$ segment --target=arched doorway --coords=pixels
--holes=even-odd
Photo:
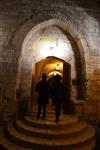
[[[32,81],[31,96],[31,102],[32,110],[33,112],[35,108],[36,110],[37,102],[37,93],[35,92],[35,88],[37,81],[38,83],[40,79],[41,80],[42,73],[46,73],[47,77],[48,77],[47,79],[49,83],[50,87],[52,84],[52,80],[54,76],[58,74],[62,77],[62,81],[66,89],[67,96],[67,100],[70,100],[71,98],[71,91],[70,93],[71,87],[71,69],[68,68],[70,68],[70,64],[69,64],[62,60],[56,57],[51,57],[53,56],[49,57],[36,63],[35,66],[35,70],[34,69],[33,71],[33,75],[34,74],[36,74],[35,75],[33,80],[33,76],[32,74]],[[52,104],[52,99],[49,99],[49,104],[53,105]],[[34,71],[36,72],[34,73]],[[51,108],[50,106],[49,108]]]
[[[30,102],[31,90],[32,71],[32,65],[37,62],[49,56],[52,56],[57,57],[65,61],[65,62],[70,64],[70,63],[74,61],[75,67],[71,67],[75,70],[74,78],[79,80],[80,81],[77,87],[78,87],[77,90],[79,97],[78,95],[78,99],[84,99],[85,97],[85,86],[84,82],[86,74],[85,73],[85,64],[84,55],[82,47],[81,48],[81,49],[79,48],[81,44],[79,42],[79,38],[77,34],[72,29],[72,32],[68,32],[71,30],[71,26],[66,25],[63,20],[57,19],[50,19],[50,20],[42,22],[43,23],[38,24],[30,30],[31,31],[27,33],[26,37],[24,36],[23,32],[20,32],[23,30],[25,26],[20,30],[19,34],[23,34],[21,37],[23,37],[24,42],[23,43],[19,42],[17,46],[16,44],[16,48],[21,48],[22,46],[21,58],[20,56],[19,63],[17,81],[17,86],[22,92],[24,96],[22,97],[26,97]],[[64,53],[64,56],[62,56],[60,52],[59,56],[56,52],[55,54],[56,51],[52,52],[54,49],[51,48],[54,46],[49,46],[49,54],[46,54],[44,51],[45,56],[40,55],[40,53],[34,46],[32,49],[32,46],[34,39],[34,35],[36,35],[36,33],[40,33],[40,32],[42,33],[44,32],[44,28],[47,29],[51,27],[52,28],[57,28],[55,29],[60,30],[67,39],[69,42],[71,46],[73,54],[73,56],[71,55],[65,55],[66,51],[65,49],[59,51]],[[18,40],[18,34],[15,39],[14,43],[15,45],[15,41]],[[74,40],[75,34],[77,38],[75,38]],[[57,43],[58,39],[57,41],[56,39],[56,45]],[[38,34],[39,36],[40,38],[40,35]],[[36,68],[34,67],[33,67],[34,69]],[[33,77],[34,79],[34,74]],[[39,32],[37,31],[41,31]],[[78,43],[77,41],[78,39]],[[30,46],[31,48],[29,48]]]

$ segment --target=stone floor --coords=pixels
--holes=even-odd
[[[26,147],[19,146],[14,144],[6,139],[6,138],[4,138],[2,134],[0,134],[1,138],[0,138],[0,143],[1,145],[0,145],[0,150],[8,150],[7,148],[8,146],[9,150],[34,150],[30,148],[25,148]],[[98,143],[97,143],[96,148],[94,150],[100,150],[100,145],[99,145],[99,136],[100,136],[100,133],[99,133],[100,131],[99,132],[97,132],[98,133],[97,136],[98,138],[96,138]],[[5,147],[2,146],[2,143],[1,140],[3,140],[3,144],[7,146]],[[40,123],[41,121],[45,121],[40,119]],[[54,122],[54,119],[51,120]],[[32,117],[34,116],[32,115]],[[5,144],[5,143],[7,143]],[[70,118],[69,119],[70,119]],[[62,122],[61,122],[62,123]],[[99,129],[98,129],[99,130]],[[1,133],[1,132],[0,133]],[[11,149],[10,149],[11,148]]]
[[[8,150],[7,148],[8,147],[12,148],[10,149],[9,150],[32,150],[34,149],[22,147],[17,145],[16,146],[12,143],[10,142],[6,139],[5,139],[1,133],[2,131],[2,126],[0,129],[0,150]],[[96,135],[96,145],[94,149],[92,150],[100,150],[100,128],[98,127],[95,129],[97,130]],[[3,140],[3,143],[6,143],[6,147],[3,147],[2,144],[1,140]],[[52,120],[54,121],[55,116]],[[36,111],[36,110],[37,109],[33,110]],[[50,111],[50,110],[49,109],[49,111]]]
[[[96,145],[94,149],[92,150],[100,150],[100,128],[97,128],[96,139]],[[8,141],[6,140],[4,141],[9,143],[7,145],[10,147],[12,147],[11,150],[31,150],[33,149],[24,148],[26,147],[22,148],[19,146],[15,146],[11,143]],[[0,150],[9,150],[5,147],[1,145],[3,144],[0,144]],[[0,143],[1,143],[1,142],[0,141]]]

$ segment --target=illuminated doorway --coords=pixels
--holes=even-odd
[[[40,80],[41,80],[42,73],[46,73],[47,77],[48,77],[47,79],[51,85],[53,76],[57,75],[58,73],[62,78],[62,82],[63,82],[66,89],[67,95],[67,97],[70,101],[70,95],[71,97],[70,92],[71,76],[69,75],[71,75],[70,71],[72,71],[68,68],[70,68],[70,64],[69,64],[62,60],[56,57],[49,57],[45,59],[40,61],[35,64],[35,70],[34,83],[32,79],[33,84],[32,82],[31,95],[31,100],[32,110],[36,109],[34,110],[36,110],[37,106],[37,95],[35,91],[35,87],[37,82]],[[50,98],[49,103],[50,103],[49,107],[47,107],[51,109],[52,107],[50,105],[52,104],[52,100]]]

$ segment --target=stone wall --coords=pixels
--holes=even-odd
[[[100,100],[100,57],[98,56],[89,56],[86,58],[87,66],[86,68],[87,72],[87,80],[88,80],[86,84],[87,84],[87,98],[90,99],[88,98],[95,100]]]
[[[12,1],[8,0],[1,0],[0,3],[0,101],[2,106],[2,102],[4,98],[9,98],[9,102],[10,101],[8,105],[13,104],[13,102],[11,102],[16,100],[16,84],[18,72],[18,68],[20,56],[22,55],[21,51],[21,47],[16,49],[14,49],[14,45],[12,43],[16,33],[19,32],[20,29],[29,19],[30,23],[30,25],[28,22],[28,26],[34,26],[38,24],[38,18],[42,21],[48,20],[49,15],[49,19],[56,18],[59,16],[60,19],[65,20],[66,24],[69,24],[78,35],[82,35],[80,40],[79,43],[81,42],[83,47],[81,47],[80,43],[79,49],[83,49],[84,53],[84,57],[86,62],[86,75],[88,82],[86,83],[87,89],[87,98],[89,99],[93,99],[100,100],[100,50],[99,46],[100,40],[100,13],[98,8],[100,6],[98,1],[86,1],[85,3],[82,1],[74,0],[74,2],[71,0],[61,0],[63,1],[58,0],[52,1],[54,0],[40,0],[36,1],[30,0],[19,0],[21,1],[16,0]],[[23,41],[23,37],[19,37],[21,42],[16,43],[14,44],[18,45]],[[24,33],[25,33],[24,37],[28,32],[27,28],[23,28],[25,29]],[[74,35],[74,39],[78,42],[77,36],[76,38]],[[13,109],[9,109],[9,111],[14,111]],[[37,16],[38,14],[42,14],[38,17]],[[30,20],[33,19],[33,22],[31,21]],[[74,31],[70,31],[70,33],[72,32]]]

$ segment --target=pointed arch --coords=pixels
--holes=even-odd
[[[78,86],[79,94],[79,98],[77,99],[84,99],[85,93],[85,85],[84,81],[86,77],[85,60],[85,53],[88,52],[88,47],[86,46],[87,44],[83,35],[82,36],[82,32],[77,30],[77,29],[72,22],[68,17],[63,15],[63,14],[59,12],[50,11],[50,13],[48,13],[45,11],[44,10],[41,14],[39,13],[35,16],[33,16],[22,25],[19,30],[16,31],[11,40],[11,43],[10,43],[13,47],[14,50],[19,52],[18,66],[17,85],[19,87],[22,89],[23,89],[25,96],[29,98],[30,100],[31,83],[32,67],[32,63],[37,61],[40,59],[38,58],[32,58],[31,56],[27,59],[30,59],[30,69],[29,67],[27,72],[25,69],[25,68],[27,65],[28,61],[26,62],[24,62],[24,55],[26,50],[24,49],[25,43],[27,43],[32,34],[34,34],[38,31],[43,28],[48,27],[53,25],[56,26],[62,30],[64,34],[68,37],[71,42],[72,40],[72,45],[76,63],[77,77],[80,81]],[[24,82],[24,79],[26,75],[28,84]]]

